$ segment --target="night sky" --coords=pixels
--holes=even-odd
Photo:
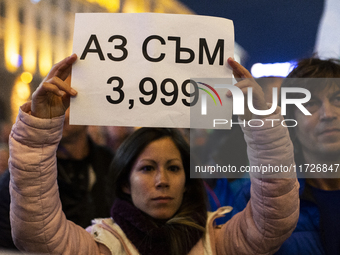
[[[198,14],[228,18],[234,21],[235,31],[235,41],[243,47],[248,52],[248,57],[244,63],[247,68],[258,62],[267,63],[291,61],[310,56],[313,52],[316,34],[323,9],[324,0],[314,0],[310,1],[302,0],[206,0],[181,0],[185,5]]]

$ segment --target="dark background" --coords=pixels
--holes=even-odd
[[[248,54],[244,66],[249,69],[253,64],[259,62],[264,63],[268,63],[292,61],[305,57],[309,57],[313,52],[318,25],[323,11],[324,0],[181,0],[181,2],[199,15],[207,15],[227,18],[233,20],[235,29],[235,40]]]

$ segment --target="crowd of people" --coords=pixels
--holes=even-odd
[[[62,149],[64,121],[70,97],[77,95],[67,81],[72,65],[78,56],[73,55],[54,66],[49,74],[33,94],[32,101],[22,106],[10,136],[10,192],[11,198],[10,217],[12,237],[15,244],[20,250],[34,252],[70,254],[127,254],[131,253],[150,254],[201,254],[215,252],[223,254],[231,254],[272,253],[278,250],[284,240],[288,238],[294,229],[298,218],[298,183],[294,172],[286,173],[283,179],[275,176],[255,173],[251,175],[253,194],[246,208],[221,226],[216,226],[213,221],[231,211],[229,207],[221,207],[213,213],[207,213],[206,190],[202,179],[190,179],[190,150],[187,142],[181,133],[171,129],[141,128],[128,137],[118,149],[106,176],[109,183],[107,194],[97,196],[96,200],[101,201],[105,200],[111,207],[106,218],[97,220],[87,230],[65,218],[64,209],[58,190],[59,158],[67,155]],[[270,131],[266,125],[255,132],[250,126],[242,128],[248,150],[248,157],[250,165],[265,164],[294,164],[293,149],[287,129],[280,125],[275,125]],[[252,87],[257,109],[268,109],[262,90],[246,69],[232,59],[227,60],[239,81],[236,85],[246,94],[248,87]],[[78,152],[79,156],[88,155],[89,150],[83,145],[85,152]],[[273,117],[282,119],[278,110],[273,113]],[[249,111],[241,119],[253,118]],[[87,209],[92,211],[96,206],[88,204]],[[53,152],[61,150],[56,156]]]
[[[13,126],[8,140],[1,141],[0,148],[1,158],[9,158],[9,165],[1,163],[0,176],[0,249],[17,249],[28,252],[55,254],[285,254],[340,254],[339,236],[340,222],[336,219],[340,209],[337,199],[340,194],[340,183],[337,172],[340,162],[340,92],[340,64],[338,60],[313,57],[299,61],[287,78],[254,79],[244,67],[230,57],[228,61],[238,86],[246,96],[248,87],[253,88],[253,101],[255,109],[264,110],[271,108],[271,87],[283,88],[300,87],[311,92],[311,99],[303,105],[312,115],[305,115],[292,104],[287,106],[287,116],[281,116],[279,106],[269,118],[281,120],[274,123],[266,122],[260,127],[236,125],[231,131],[213,130],[194,148],[189,147],[187,130],[160,128],[95,127],[68,125],[69,99],[78,95],[71,87],[69,78],[72,66],[78,57],[74,54],[55,65],[33,94],[31,101],[21,106],[16,122]],[[234,179],[190,179],[190,156],[193,151],[199,155],[200,164],[240,165],[261,166],[295,166],[292,171],[276,173],[253,173]],[[262,119],[246,109],[246,114],[239,116],[234,116],[235,120]],[[289,129],[280,123],[284,118],[297,120],[298,126]],[[322,167],[327,171],[308,171],[312,165]],[[210,148],[209,144],[215,144],[215,150],[206,153],[204,145]],[[290,98],[299,98],[299,94],[291,93]]]

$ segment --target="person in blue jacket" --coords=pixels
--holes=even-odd
[[[311,99],[303,105],[312,115],[305,115],[293,105],[287,105],[286,119],[293,119],[297,121],[297,126],[289,129],[292,140],[294,144],[296,168],[299,177],[300,187],[300,214],[297,226],[290,238],[286,240],[276,254],[302,255],[307,254],[340,254],[340,222],[339,218],[340,210],[340,178],[336,178],[340,175],[340,84],[340,61],[331,59],[324,60],[317,58],[310,58],[299,61],[295,67],[283,82],[282,87],[302,87],[311,92]],[[242,210],[250,198],[251,192],[249,183],[246,183],[236,196],[234,206],[233,215]],[[288,94],[288,98],[301,98],[301,93]]]

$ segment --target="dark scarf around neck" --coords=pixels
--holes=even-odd
[[[162,254],[167,255],[171,255],[171,238],[169,232],[179,226],[178,233],[183,233],[183,230],[187,230],[188,234],[184,237],[187,238],[187,243],[184,255],[188,253],[197,242],[198,242],[202,235],[200,231],[192,227],[176,224],[167,224],[163,222],[157,222],[134,206],[134,205],[127,201],[119,199],[116,199],[111,209],[111,216],[115,222],[119,225],[127,237],[134,245],[142,255],[157,255]]]

